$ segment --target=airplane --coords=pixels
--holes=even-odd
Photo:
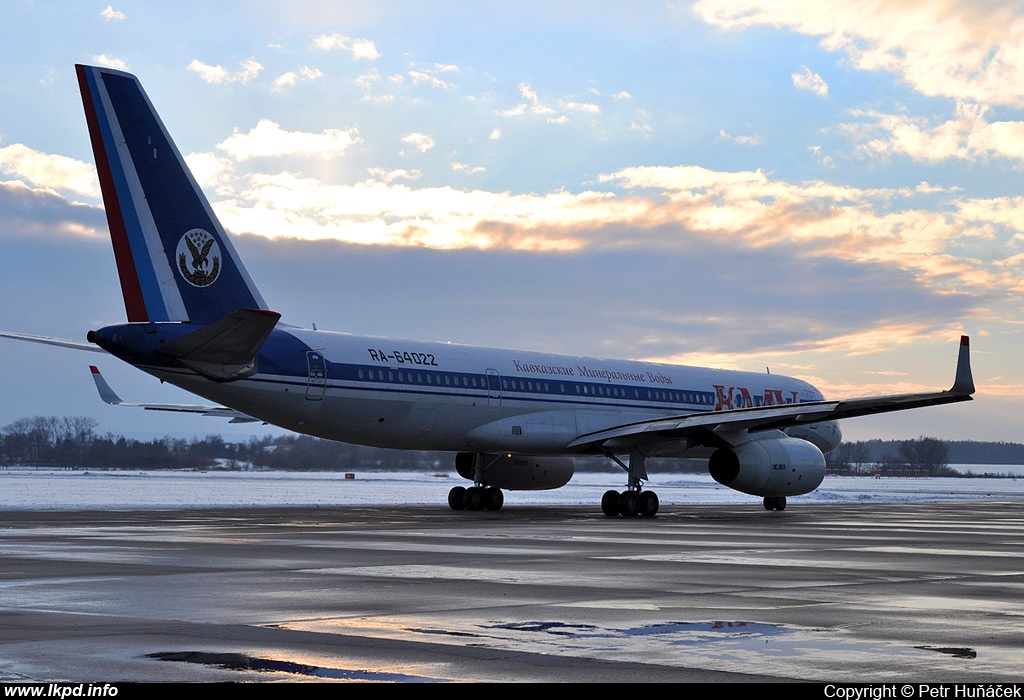
[[[824,480],[827,454],[841,442],[840,419],[971,400],[974,390],[967,335],[961,337],[953,387],[947,390],[830,401],[806,381],[781,375],[373,337],[285,325],[261,295],[136,76],[112,68],[75,65],[96,164],[128,322],[89,331],[86,342],[7,333],[8,337],[106,352],[155,377],[214,402],[216,406],[133,405],[159,410],[183,410],[267,423],[320,438],[379,447],[454,452],[456,472],[473,484],[451,488],[447,504],[455,511],[500,510],[504,490],[558,489],[571,479],[578,455],[602,455],[626,471],[625,489],[606,491],[600,507],[607,516],[656,516],[659,498],[648,485],[647,458],[706,456],[711,477],[726,486],[760,498],[766,511],[783,511],[789,497],[813,492]],[[93,375],[103,400],[125,405],[94,368]]]

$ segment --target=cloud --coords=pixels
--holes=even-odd
[[[241,69],[232,73],[220,65],[212,66],[195,59],[188,64],[187,69],[195,73],[205,82],[213,84],[228,84],[238,82],[245,84],[251,83],[264,68],[253,56],[240,62]]]
[[[763,136],[757,134],[747,135],[742,135],[734,136],[723,130],[720,130],[719,135],[723,140],[725,140],[742,145],[755,146],[762,144],[764,140]]]
[[[4,238],[26,238],[44,244],[53,240],[55,236],[93,237],[106,236],[106,222],[104,212],[100,207],[70,202],[55,191],[48,189],[33,188],[20,181],[0,181],[0,219],[4,222],[0,229],[0,235]]]
[[[813,358],[828,353],[855,355],[927,339],[939,342],[956,332],[954,319],[973,313],[977,319],[1021,279],[1024,254],[992,264],[953,255],[951,246],[994,225],[1015,226],[1024,214],[1024,199],[955,201],[938,214],[911,207],[917,188],[896,190],[843,187],[815,181],[786,182],[757,171],[724,172],[696,167],[630,168],[604,174],[600,184],[617,190],[520,194],[409,185],[418,172],[374,169],[368,181],[343,186],[289,173],[234,173],[229,157],[195,153],[188,158],[201,183],[212,177],[221,182],[214,208],[229,230],[281,241],[287,239],[382,246],[429,252],[400,254],[405,259],[420,259],[433,250],[462,251],[455,259],[431,256],[434,279],[443,279],[436,265],[500,274],[500,293],[461,302],[499,307],[512,296],[529,305],[546,275],[562,275],[566,287],[603,302],[593,313],[549,314],[530,327],[545,348],[559,343],[543,337],[571,328],[575,351],[748,368],[787,361],[813,365]],[[30,216],[33,225],[82,235],[104,230],[99,207],[71,207],[62,197],[15,183],[0,183],[0,215],[20,211],[28,201],[52,214]],[[834,395],[864,394],[865,387],[847,386],[812,367],[798,372]],[[652,302],[636,306],[635,288],[649,286]],[[500,341],[504,344],[534,341],[521,335]],[[487,262],[463,267],[467,256]],[[3,204],[3,191],[11,193],[9,207]],[[699,307],[677,301],[700,299]],[[573,266],[560,254],[572,252]],[[942,193],[923,185],[931,197]]]
[[[122,12],[113,9],[112,5],[108,5],[100,14],[105,19],[109,21],[120,21],[126,19],[126,15]]]
[[[793,85],[799,89],[811,91],[821,97],[825,97],[828,95],[829,87],[825,80],[819,75],[813,72],[805,66],[801,66],[801,70],[791,75]]]
[[[594,114],[601,114],[600,106],[592,103],[584,103],[572,101],[561,101],[560,104],[563,108],[572,111],[579,111]]]
[[[866,110],[851,113],[863,121],[841,125],[839,131],[854,139],[862,156],[883,159],[902,156],[931,164],[950,159],[976,161],[991,158],[1002,158],[1024,163],[1024,121],[986,121],[993,106],[1024,107],[1024,21],[1017,2],[1001,0],[979,4],[970,0],[877,3],[872,0],[852,0],[839,5],[822,0],[806,0],[802,2],[772,2],[768,0],[700,0],[693,6],[697,16],[717,27],[734,30],[759,26],[774,27],[821,38],[819,45],[825,50],[845,53],[854,68],[861,71],[884,71],[900,77],[911,88],[926,96],[952,98],[956,103],[955,116],[941,123],[928,118]],[[825,96],[829,87],[820,77],[804,67],[793,75],[794,86]]]
[[[375,60],[381,56],[373,41],[365,38],[352,38],[335,33],[328,35],[320,35],[314,39],[313,46],[318,49],[325,51],[340,50],[351,52],[354,60]]]
[[[928,118],[866,110],[853,113],[866,122],[844,124],[839,129],[854,139],[862,155],[880,158],[902,155],[928,163],[951,159],[976,160],[993,157],[1024,161],[1024,121],[986,121],[991,107],[1024,107],[1024,53],[1019,49],[1024,32],[1024,17],[1019,10],[1019,3],[1001,0],[979,4],[970,0],[877,3],[872,0],[852,0],[838,6],[824,0],[779,3],[766,0],[700,0],[693,6],[697,16],[710,24],[731,30],[754,26],[771,26],[810,36],[819,36],[822,49],[845,54],[854,68],[865,71],[886,71],[899,77],[921,95],[953,99],[957,104],[955,117],[936,124]],[[794,86],[825,96],[829,88],[823,79],[804,67],[792,76]]]
[[[359,87],[368,91],[376,84],[380,82],[381,77],[379,72],[375,67],[368,72],[356,77],[353,82]]]
[[[499,117],[514,118],[529,116],[540,116],[545,118],[548,123],[555,124],[566,124],[571,120],[567,113],[582,113],[596,116],[602,114],[601,106],[592,102],[584,102],[574,99],[559,99],[554,105],[548,101],[542,100],[536,91],[526,82],[518,84],[519,91],[524,100],[513,107],[494,111]],[[620,99],[617,95],[614,99]]]
[[[469,166],[469,165],[458,161],[452,160],[451,165],[451,169],[456,172],[461,172],[470,175],[486,172],[486,168],[481,166]]]
[[[246,133],[237,130],[229,137],[215,146],[237,160],[242,161],[257,157],[271,157],[293,155],[305,155],[325,159],[333,158],[342,154],[353,145],[361,142],[356,128],[344,130],[327,129],[320,133],[283,130],[277,123],[267,119],[261,119],[253,129]]]
[[[287,236],[312,240],[331,239],[366,244],[408,245],[441,248],[495,248],[563,250],[580,248],[582,242],[553,229],[583,217],[588,220],[603,215],[597,205],[608,195],[593,193],[572,194],[560,192],[542,196],[458,190],[450,187],[411,188],[406,185],[370,181],[353,185],[334,185],[288,173],[250,175],[250,188],[230,200],[215,205],[229,229],[270,237]]]
[[[448,90],[453,84],[436,76],[440,74],[456,72],[460,70],[458,66],[449,64],[434,64],[433,66],[427,67],[417,67],[408,71],[408,75],[413,80],[413,85],[417,85],[421,83],[427,83],[434,87]]]
[[[39,187],[63,190],[90,197],[100,197],[99,185],[94,166],[90,164],[64,156],[41,153],[21,144],[14,144],[0,149],[0,172],[21,178]]]
[[[374,170],[375,180],[349,185],[333,184],[291,173],[250,173],[245,186],[214,205],[229,229],[263,236],[447,249],[601,252],[641,251],[704,260],[704,249],[711,245],[775,257],[774,267],[793,266],[793,273],[776,272],[792,292],[820,298],[820,288],[801,287],[799,270],[813,263],[820,267],[838,262],[856,268],[884,270],[886,275],[945,300],[947,305],[984,318],[996,313],[985,309],[1019,294],[1024,271],[1024,255],[1008,255],[997,261],[964,253],[980,245],[991,246],[994,235],[1006,246],[1017,245],[1012,226],[1024,216],[1024,201],[950,200],[937,211],[913,207],[914,197],[942,195],[933,188],[869,189],[835,185],[821,181],[789,182],[773,179],[761,171],[716,171],[695,166],[627,168],[598,177],[599,184],[619,192],[593,190],[522,194],[400,184],[402,171]],[[727,287],[733,267],[722,268],[720,284]],[[758,274],[774,279],[773,265],[764,264]],[[475,169],[453,160],[452,167],[470,173]],[[913,312],[901,298],[900,316]],[[881,309],[880,318],[895,313],[895,309]],[[738,288],[748,288],[751,280],[741,280]],[[865,289],[878,288],[882,277]]]
[[[192,153],[185,156],[186,163],[198,183],[206,189],[211,189],[219,195],[229,196],[235,191],[236,175],[235,160],[217,155],[213,153]]]
[[[450,87],[449,83],[430,74],[421,71],[411,70],[407,74],[412,78],[414,86],[424,82],[428,83],[434,87],[446,89]]]
[[[93,55],[93,61],[95,64],[111,68],[118,70],[127,71],[128,69],[127,63],[124,60],[108,56],[105,54]]]
[[[899,76],[921,94],[998,105],[1024,106],[1024,56],[1019,48],[1024,32],[1024,18],[1019,11],[1019,3],[1006,0],[978,3],[973,0],[948,0],[944,2],[895,2],[879,3],[872,0],[851,0],[837,5],[827,0],[808,0],[784,3],[768,0],[699,0],[693,7],[697,16],[706,22],[730,30],[762,25],[787,29],[808,36],[821,36],[821,48],[846,54],[855,68],[867,71],[887,71]]]
[[[535,91],[526,83],[520,83],[519,88],[520,94],[525,98],[526,102],[519,103],[515,107],[505,110],[501,110],[496,112],[499,116],[508,117],[517,117],[529,114],[549,117],[548,121],[558,121],[559,119],[557,110],[542,102]]]
[[[837,127],[859,145],[860,152],[875,157],[887,158],[896,155],[903,155],[919,161],[938,162],[949,159],[974,161],[997,157],[1024,162],[1024,122],[1014,121],[987,122],[985,118],[988,108],[974,104],[958,103],[954,118],[933,125],[930,119],[902,114],[889,114],[872,110],[855,110],[851,114],[863,121],[842,124]]]
[[[631,121],[628,129],[632,132],[639,133],[646,138],[650,137],[653,131],[652,127],[650,125],[636,121]]]
[[[274,91],[280,91],[287,87],[293,86],[300,81],[309,81],[318,79],[323,77],[323,73],[318,69],[307,66],[303,66],[297,71],[290,71],[283,74],[274,80],[273,87]]]
[[[370,168],[368,171],[370,175],[381,182],[390,183],[400,179],[407,180],[416,180],[422,177],[422,172],[418,170],[414,170],[396,169],[390,170],[382,168]]]
[[[413,132],[402,137],[401,142],[411,145],[420,151],[425,152],[435,147],[436,143],[434,139],[428,135],[416,132]]]

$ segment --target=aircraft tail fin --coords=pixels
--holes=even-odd
[[[208,323],[241,309],[269,309],[263,299],[135,75],[103,67],[75,65],[91,139],[128,319],[132,323],[166,321]]]

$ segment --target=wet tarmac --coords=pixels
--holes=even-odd
[[[657,681],[1018,682],[1024,674],[1024,500],[917,504],[805,505],[768,513],[758,505],[666,507],[653,519],[606,518],[590,506],[510,506],[496,513],[455,513],[441,506],[102,511],[0,511],[0,681],[356,681],[379,682],[548,681],[560,682]]]

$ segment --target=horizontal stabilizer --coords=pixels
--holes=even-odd
[[[54,346],[94,352],[99,352],[106,353],[107,351],[93,344],[83,341],[79,341],[68,339],[0,331],[0,337],[32,342]]]
[[[161,347],[158,352],[175,358],[187,367],[214,381],[233,381],[249,376],[255,371],[256,355],[280,318],[280,313],[261,309],[241,309],[208,324],[199,329]]]
[[[259,422],[259,420],[241,412],[219,405],[134,403],[125,403],[110,386],[102,375],[97,367],[89,366],[94,381],[101,398],[106,404],[121,406],[139,408],[150,410],[189,413],[196,413],[208,416],[229,418],[231,423],[240,423]]]

